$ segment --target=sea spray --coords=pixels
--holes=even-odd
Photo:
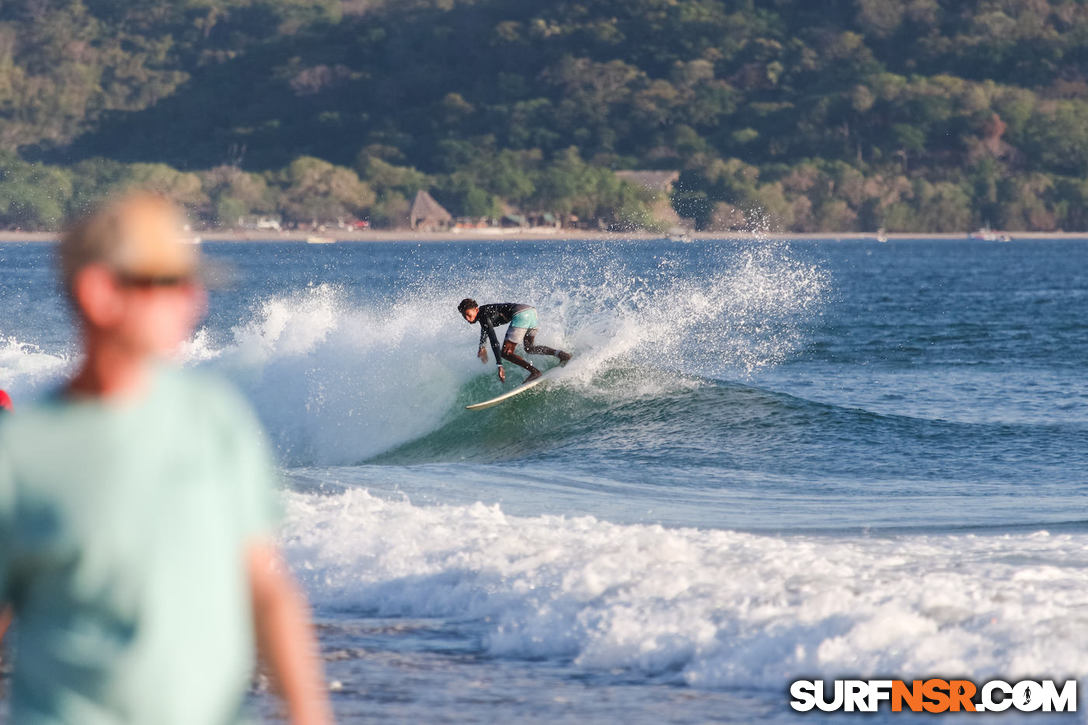
[[[252,302],[248,318],[233,327],[228,340],[215,347],[207,330],[199,331],[189,350],[190,361],[224,371],[249,393],[285,461],[292,464],[343,464],[360,462],[438,429],[460,411],[459,391],[479,376],[494,376],[494,365],[482,366],[474,358],[479,327],[466,325],[454,310],[460,298],[471,295],[483,301],[520,301],[536,305],[541,313],[540,343],[574,350],[575,362],[556,375],[556,385],[575,388],[591,398],[601,392],[602,377],[618,369],[627,370],[624,388],[608,385],[607,396],[653,396],[709,378],[743,377],[760,368],[779,363],[803,343],[805,326],[818,314],[829,287],[828,276],[815,265],[796,262],[785,245],[761,241],[726,247],[706,246],[703,259],[693,268],[688,245],[656,253],[648,267],[635,267],[628,258],[630,243],[597,245],[590,253],[559,246],[529,265],[519,258],[516,247],[497,252],[485,246],[468,251],[459,265],[427,272],[413,265],[392,293],[377,295],[322,283],[287,294],[271,295]],[[522,372],[508,365],[508,372],[515,380]]]
[[[800,345],[806,325],[819,315],[830,289],[830,276],[817,265],[798,261],[787,244],[761,239],[726,245],[710,241],[701,246],[699,259],[692,260],[692,245],[675,245],[654,255],[649,266],[633,266],[630,251],[637,243],[603,242],[590,250],[549,255],[545,262],[536,262],[528,273],[509,249],[494,258],[484,255],[466,261],[464,268],[425,274],[412,282],[413,298],[442,300],[451,309],[462,296],[473,296],[483,301],[527,301],[541,310],[541,336],[573,346],[588,363],[581,366],[583,380],[617,360],[646,362],[690,375],[725,376],[748,373],[780,362]]]
[[[433,428],[450,407],[460,381],[469,378],[470,360],[449,361],[433,347],[421,346],[421,341],[438,339],[442,322],[423,308],[406,305],[360,309],[348,303],[342,290],[330,285],[318,285],[287,296],[272,297],[255,304],[251,318],[232,329],[232,342],[213,353],[200,352],[203,363],[237,381],[254,403],[282,457],[287,463],[314,462],[332,464],[357,462]]]

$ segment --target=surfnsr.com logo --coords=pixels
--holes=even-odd
[[[853,712],[873,713],[886,706],[893,712],[1003,712],[1011,709],[1022,712],[1077,712],[1077,680],[1069,680],[1059,685],[1055,680],[1025,680],[1014,683],[994,680],[978,685],[968,680],[948,680],[932,678],[907,682],[902,680],[835,680],[829,688],[824,680],[796,680],[790,686],[791,707],[796,711]]]

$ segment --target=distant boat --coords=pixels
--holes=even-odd
[[[998,241],[998,236],[988,225],[968,234],[968,239],[984,241]]]
[[[308,236],[305,240],[307,244],[330,244],[335,242],[335,240],[331,238],[322,236]]]
[[[883,228],[880,228],[877,232],[876,237],[876,241],[880,243],[885,243],[889,240]]]
[[[1001,234],[997,241],[1000,242],[1011,242],[1012,240],[1011,236],[1007,234]]]

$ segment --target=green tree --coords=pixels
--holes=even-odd
[[[36,164],[26,164],[11,157],[0,159],[0,226],[31,230],[56,229],[64,219],[66,207],[72,194],[72,181],[70,175],[64,170]]]
[[[210,200],[210,206],[203,214],[212,224],[230,227],[236,225],[240,219],[253,214],[265,214],[276,208],[273,193],[266,181],[261,175],[246,172],[235,166],[219,166],[201,174],[203,187]]]
[[[204,192],[200,176],[194,173],[180,172],[164,164],[147,164],[137,163],[129,166],[122,187],[146,190],[161,194],[182,205],[192,208],[198,208],[208,203],[209,199]]]
[[[971,202],[969,195],[961,186],[947,182],[930,183],[920,180],[915,183],[914,192],[919,228],[936,232],[961,232],[969,228],[972,219]]]
[[[487,217],[494,218],[500,216],[502,212],[501,202],[498,198],[474,183],[467,174],[456,173],[441,181],[435,194],[437,200],[455,216],[476,218]]]
[[[311,221],[328,222],[339,218],[365,215],[375,200],[375,195],[370,186],[361,180],[353,170],[337,166],[313,157],[301,157],[290,164],[279,176],[281,190],[280,204],[284,215],[297,221],[307,222]]]

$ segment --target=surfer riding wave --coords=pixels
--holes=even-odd
[[[479,323],[481,328],[478,355],[483,363],[488,361],[486,341],[490,341],[497,365],[499,379],[505,383],[506,376],[501,360],[505,359],[529,371],[525,384],[541,377],[542,372],[525,359],[514,353],[517,345],[522,343],[525,354],[556,356],[563,365],[572,358],[570,353],[545,346],[535,344],[538,322],[536,309],[530,305],[514,303],[498,303],[479,305],[473,298],[465,298],[458,305],[458,311],[469,324]],[[510,323],[500,352],[495,327]]]

